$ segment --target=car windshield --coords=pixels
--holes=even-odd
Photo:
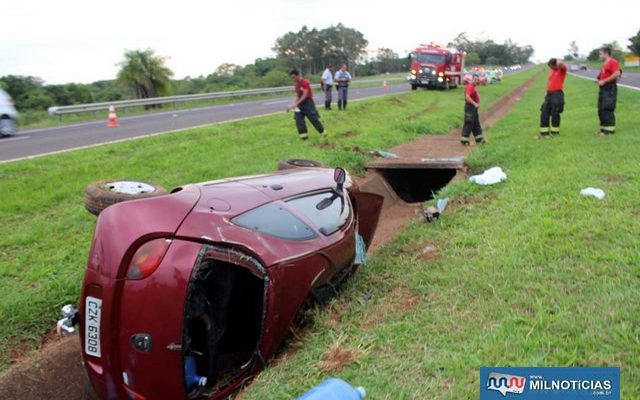
[[[287,202],[291,207],[303,214],[319,229],[319,231],[325,235],[329,235],[339,230],[348,222],[350,214],[349,200],[333,192],[323,192],[307,196],[295,198]],[[318,209],[318,205],[327,198],[333,199],[332,203],[326,208]]]
[[[445,60],[445,55],[431,54],[422,53],[418,53],[414,55],[414,59],[420,63],[439,64],[444,64]]]
[[[263,233],[283,239],[301,241],[312,239],[317,237],[317,233],[301,220],[283,207],[280,203],[270,203],[233,218],[232,222],[242,227],[255,231]]]

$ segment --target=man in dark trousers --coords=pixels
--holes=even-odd
[[[321,77],[322,87],[325,97],[325,110],[331,110],[332,94],[332,90],[334,82],[333,79],[333,66],[330,64],[328,64]]]
[[[338,106],[339,110],[346,110],[347,103],[348,97],[348,88],[352,78],[351,74],[348,72],[346,64],[342,64],[341,68],[336,72],[334,81],[335,81],[337,85],[338,95]]]
[[[461,143],[467,146],[470,144],[470,135],[473,131],[475,141],[478,144],[484,144],[485,142],[480,122],[478,109],[480,105],[480,98],[477,90],[478,76],[474,74],[472,81],[467,84],[465,91],[464,126],[463,124]]]
[[[567,67],[564,62],[555,58],[552,58],[547,62],[550,69],[547,86],[547,90],[544,101],[541,107],[540,122],[540,138],[548,138],[558,136],[560,131],[561,114],[564,108],[564,99],[563,86],[567,71]]]
[[[294,110],[294,117],[300,138],[304,140],[308,139],[307,127],[305,121],[305,117],[308,118],[317,131],[323,136],[325,132],[324,127],[319,118],[313,98],[313,94],[311,86],[308,80],[304,78],[298,70],[294,69],[290,73],[291,78],[295,81],[295,89],[296,96],[287,111]]]
[[[617,100],[617,82],[621,74],[621,70],[618,61],[611,56],[611,48],[607,47],[602,47],[599,53],[600,57],[603,61],[603,65],[598,76],[599,93],[598,102],[598,113],[600,121],[600,129],[599,134],[605,136],[615,134],[615,111]]]

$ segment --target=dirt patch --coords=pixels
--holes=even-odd
[[[433,111],[437,105],[439,100],[435,99],[429,106],[423,110],[417,113],[411,115],[407,117],[407,120],[412,121],[413,121],[423,116],[427,115]]]
[[[396,105],[400,105],[404,104],[402,100],[401,100],[396,97],[390,97],[386,99],[389,104]]]
[[[343,345],[344,338],[342,337],[337,340],[322,356],[320,361],[318,363],[319,368],[325,372],[330,373],[336,373],[341,371],[348,365],[358,360],[363,355],[363,351],[360,349],[354,349],[344,348]]]
[[[618,175],[609,175],[604,178],[604,181],[610,184],[619,185],[623,184],[627,182],[627,180],[625,177]]]
[[[337,133],[337,135],[335,136],[342,138],[347,138],[354,137],[360,135],[360,132],[356,131],[346,131],[348,132],[343,132]]]
[[[83,383],[84,370],[79,349],[80,347],[78,335],[49,342],[39,353],[32,356],[25,356],[11,368],[9,372],[0,379],[0,399],[60,399],[81,400],[86,398]]]

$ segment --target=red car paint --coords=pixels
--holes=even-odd
[[[336,187],[332,169],[311,168],[286,171],[264,176],[237,178],[186,186],[169,195],[121,203],[108,207],[99,215],[83,284],[78,316],[86,371],[93,388],[100,399],[176,399],[199,398],[220,399],[235,391],[273,356],[298,312],[314,290],[325,288],[332,279],[353,271],[357,230],[368,248],[374,234],[382,204],[381,196],[361,192],[347,177],[340,217],[349,211],[346,223],[335,232],[324,235],[307,215],[294,207],[292,199],[312,199],[308,195],[317,193],[330,194]],[[313,238],[306,240],[288,240],[239,226],[235,219],[269,204],[295,216],[313,230]],[[185,373],[186,351],[199,360],[197,366],[210,374],[217,373],[220,364],[234,373],[188,393]],[[146,243],[157,244],[162,252],[156,269],[143,279],[132,279],[130,263],[140,258],[137,252]],[[100,356],[88,354],[85,341],[91,338],[89,319],[96,317],[87,314],[87,296],[102,300],[99,332]],[[207,311],[201,315],[189,310],[202,304],[193,300],[200,293],[205,295]],[[134,346],[134,335],[149,337],[148,347]],[[218,288],[226,278],[232,287],[199,292],[197,288]],[[242,347],[236,351],[232,331],[250,339],[237,339]],[[213,300],[227,292],[223,307]],[[203,347],[208,351],[208,356],[199,356],[195,350]],[[212,334],[223,328],[217,321],[225,321],[224,334]],[[239,310],[249,311],[240,315],[232,314]]]
[[[411,56],[411,66],[409,79],[412,89],[419,87],[429,87],[452,88],[462,84],[462,73],[464,70],[465,53],[445,48],[432,44],[422,44],[415,49]]]

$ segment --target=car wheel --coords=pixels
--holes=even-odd
[[[297,159],[288,159],[279,162],[277,166],[278,171],[285,170],[301,168],[328,168],[328,166],[322,163],[313,160]]]
[[[411,90],[417,90],[417,85],[411,85]]]
[[[0,136],[9,136],[15,133],[16,131],[16,124],[14,120],[9,117],[5,115],[0,118]]]
[[[97,216],[101,212],[110,205],[126,201],[138,199],[154,197],[166,194],[168,192],[162,187],[148,182],[129,180],[105,180],[92,183],[85,189],[84,198],[84,203],[86,210]]]

